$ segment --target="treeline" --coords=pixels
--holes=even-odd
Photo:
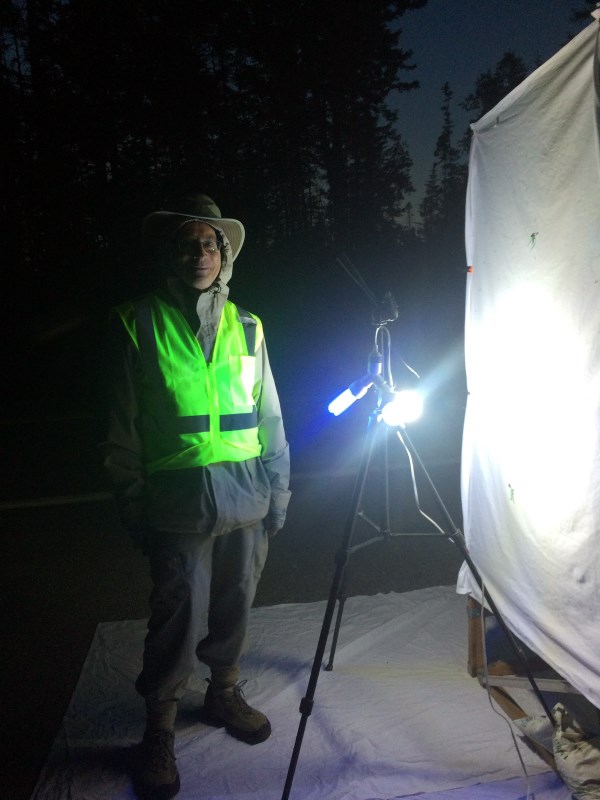
[[[442,88],[439,137],[420,215],[412,208],[411,158],[389,100],[390,92],[418,90],[409,42],[402,41],[402,16],[422,9],[427,0],[382,1],[339,0],[226,0],[217,7],[202,0],[9,0],[0,11],[0,57],[2,224],[0,246],[18,314],[11,334],[39,357],[36,344],[78,336],[90,315],[142,288],[147,278],[147,260],[139,245],[138,226],[143,216],[189,186],[200,187],[217,199],[225,215],[242,218],[249,232],[235,277],[237,294],[268,314],[275,299],[317,326],[336,308],[341,314],[357,289],[345,285],[335,257],[347,252],[376,292],[383,288],[413,290],[415,285],[448,282],[462,291],[462,242],[466,157],[462,131],[453,130],[451,85]],[[493,73],[484,74],[467,101],[475,119],[526,75],[526,66],[509,53]]]
[[[315,253],[356,240],[358,225],[389,245],[402,240],[402,214],[411,189],[410,158],[386,99],[390,91],[414,88],[410,53],[401,46],[398,22],[404,13],[424,6],[426,0],[368,3],[350,0],[343,5],[329,0],[299,0],[291,5],[274,0],[228,0],[218,6],[203,2],[159,0],[125,3],[115,0],[32,0],[11,3],[2,18],[3,183],[9,200],[3,249],[13,263],[40,263],[38,268],[77,274],[83,264],[123,271],[139,258],[131,238],[131,224],[185,185],[203,186],[217,197],[224,209],[248,222],[250,255],[285,251],[298,242]]]

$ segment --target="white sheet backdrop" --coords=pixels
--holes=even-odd
[[[467,260],[473,271],[468,274],[466,321],[466,361],[469,395],[463,443],[462,498],[467,545],[489,591],[511,629],[592,702],[600,708],[600,186],[598,22],[593,22],[473,126],[466,222]],[[473,587],[464,566],[457,586],[460,592]]]

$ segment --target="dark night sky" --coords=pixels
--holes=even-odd
[[[530,69],[551,57],[575,35],[593,21],[592,17],[579,23],[570,22],[571,10],[583,8],[576,0],[430,0],[425,8],[406,14],[401,20],[401,46],[412,50],[417,69],[406,77],[419,79],[421,85],[418,90],[402,94],[398,100],[400,130],[407,143],[414,162],[413,180],[418,188],[423,186],[431,167],[436,140],[441,130],[442,120],[440,108],[442,100],[441,88],[447,80],[453,92],[453,115],[458,139],[470,122],[468,115],[457,106],[474,88],[476,80],[482,72],[493,70],[506,51],[512,51],[522,58]],[[419,200],[413,196],[413,204]]]

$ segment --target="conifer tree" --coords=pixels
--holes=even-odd
[[[423,235],[425,239],[440,241],[445,237],[452,237],[456,226],[464,212],[464,195],[466,188],[466,165],[461,160],[460,152],[453,141],[454,127],[451,111],[451,103],[453,95],[450,85],[446,82],[442,88],[442,129],[437,139],[434,154],[434,160],[420,208]]]
[[[35,210],[40,234],[35,249],[45,270],[57,265],[76,274],[79,260],[108,262],[123,276],[122,266],[141,256],[126,241],[132,238],[123,217],[139,216],[163,200],[163,181],[202,184],[249,221],[262,254],[276,242],[298,240],[346,243],[360,220],[393,242],[410,192],[410,158],[388,100],[391,91],[415,88],[417,82],[404,79],[411,71],[410,52],[401,46],[399,21],[404,13],[425,6],[426,0],[372,1],[366,14],[362,0],[349,0],[343,9],[335,0],[301,0],[291,5],[272,0],[226,0],[217,14],[205,0],[145,0],[132,4],[109,0],[9,0],[8,12],[0,16],[2,90],[16,117],[5,129],[14,160],[25,167],[19,179],[5,166],[12,203]],[[26,232],[11,241],[21,259]],[[52,186],[52,203],[45,188]]]
[[[529,71],[523,59],[511,51],[507,51],[497,63],[493,70],[488,70],[480,74],[476,81],[474,90],[459,105],[466,111],[472,113],[472,121],[476,121],[495,106],[499,102],[514,88],[524,80]],[[470,132],[466,132],[460,145],[463,150],[468,151],[470,140]]]

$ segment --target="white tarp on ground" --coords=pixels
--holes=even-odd
[[[315,693],[315,706],[308,720],[291,793],[291,800],[371,800],[419,795],[424,800],[524,800],[528,787],[506,721],[493,711],[484,690],[466,671],[467,627],[465,600],[451,587],[437,587],[406,593],[349,598],[345,608],[333,672],[322,672]],[[181,705],[176,727],[176,752],[182,779],[181,800],[278,800],[282,795],[300,719],[299,704],[305,693],[325,610],[325,602],[253,609],[249,631],[253,646],[244,663],[247,698],[269,714],[274,730],[270,740],[252,748],[198,722],[197,714],[204,692],[202,675],[196,675]],[[140,667],[145,625],[144,620],[100,624],[60,732],[34,796],[35,800],[124,800],[133,796],[127,769],[128,753],[143,733],[143,705],[133,686]],[[521,743],[520,750],[537,800],[568,800],[571,794],[542,760]],[[539,713],[535,699],[528,713]]]
[[[464,434],[462,487],[465,533],[470,552],[498,608],[513,631],[594,704],[600,708],[600,174],[598,25],[595,21],[473,126],[466,222],[467,260],[473,271],[468,276],[466,320],[466,362],[469,396]],[[464,569],[458,589],[470,586]]]

